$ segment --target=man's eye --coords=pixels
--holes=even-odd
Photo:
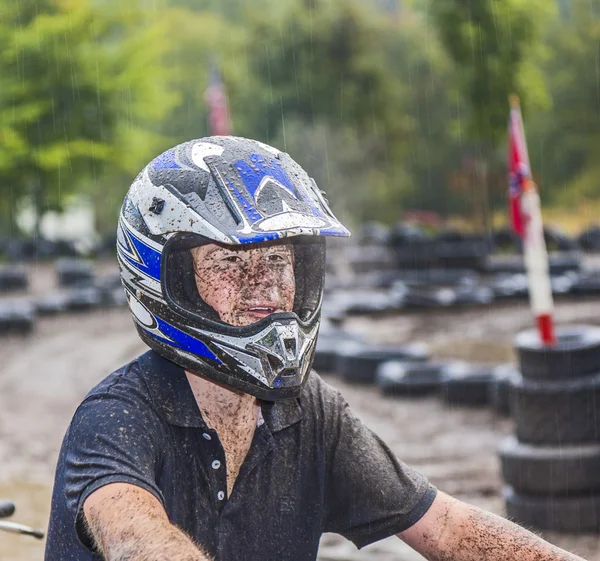
[[[287,262],[287,258],[283,255],[279,254],[271,254],[267,256],[268,261],[276,263]]]
[[[220,262],[231,263],[240,263],[243,261],[242,260],[239,256],[235,255],[231,255],[229,256],[223,257]]]

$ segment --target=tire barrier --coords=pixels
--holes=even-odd
[[[68,309],[68,294],[60,292],[45,294],[36,300],[35,305],[38,315],[43,316],[48,316],[55,315],[66,312]]]
[[[338,352],[336,363],[336,371],[348,382],[372,384],[376,381],[377,368],[384,362],[392,360],[400,361],[423,362],[429,358],[429,354],[425,345],[417,343],[401,346],[376,346],[357,343],[346,345]]]
[[[85,261],[70,259],[61,259],[56,262],[55,267],[59,286],[68,287],[78,284],[89,283],[94,279],[94,272],[92,263]]]
[[[408,286],[401,282],[396,282],[390,290],[391,301],[393,301],[398,308],[446,308],[454,305],[457,300],[457,293],[455,289],[449,287],[431,286]]]
[[[579,235],[577,239],[577,242],[581,248],[585,251],[590,252],[600,252],[600,227],[593,227],[586,230]]]
[[[519,494],[509,488],[504,491],[507,515],[512,519],[526,526],[549,531],[566,532],[575,534],[600,532],[600,494],[587,494],[568,496],[534,496]]]
[[[393,254],[388,247],[376,245],[364,246],[346,248],[346,261],[350,268],[355,274],[366,273],[375,270],[387,270],[395,268],[395,262]]]
[[[360,229],[357,236],[358,242],[359,245],[370,246],[387,246],[390,232],[389,228],[381,223],[375,221],[365,222]]]
[[[600,327],[580,326],[560,326],[556,329],[557,345],[551,348],[544,347],[536,330],[523,331],[516,336],[515,343],[521,372],[524,378],[531,380],[544,380],[548,381],[571,380],[593,373],[600,373]]]
[[[600,416],[597,411],[600,400],[600,328],[585,326],[562,326],[556,329],[557,343],[553,348],[543,348],[536,331],[530,330],[519,333],[515,340],[521,374],[509,376],[511,413],[515,423],[515,437],[504,439],[498,448],[504,481],[510,486],[505,493],[506,510],[508,515],[520,523],[540,529],[579,533],[600,531]]]
[[[75,243],[67,240],[51,241],[44,238],[31,238],[11,239],[7,240],[2,245],[2,249],[1,253],[10,261],[26,262],[44,260],[50,260],[63,257],[70,258],[77,258],[80,254]]]
[[[334,373],[336,369],[338,355],[345,347],[354,346],[364,343],[362,337],[346,332],[339,328],[327,318],[323,319],[317,340],[313,365],[313,369],[320,373]]]
[[[33,331],[35,318],[35,308],[31,303],[22,301],[2,301],[0,304],[0,334],[28,334]]]
[[[27,270],[20,266],[5,266],[0,269],[0,291],[11,291],[26,290],[29,284]]]
[[[483,272],[490,274],[509,273],[514,274],[521,273],[525,273],[525,266],[523,256],[519,254],[515,255],[493,255],[489,256],[483,268]],[[567,272],[580,270],[582,258],[580,251],[550,252],[549,259],[549,270],[551,275],[559,275]]]
[[[573,280],[573,284],[571,292],[576,295],[580,295],[584,296],[589,295],[596,295],[600,294],[600,271],[583,271]]]
[[[85,286],[72,288],[67,297],[67,310],[76,312],[87,311],[100,307],[102,303],[102,294],[100,290],[93,286]]]
[[[476,407],[488,405],[490,401],[490,393],[489,386],[493,382],[495,369],[496,368],[459,362],[451,365],[446,369],[441,377],[441,386],[440,384],[442,399],[450,406],[460,405]]]
[[[443,372],[447,365],[440,363],[418,363],[394,360],[384,362],[376,368],[376,382],[383,395],[416,397],[438,393]]]
[[[546,382],[515,377],[510,380],[511,392],[511,411],[515,424],[516,434],[520,441],[533,444],[562,446],[570,444],[589,443],[597,441],[600,434],[600,417],[597,413],[597,405],[600,401],[600,374],[570,381]]]
[[[520,442],[512,435],[502,440],[499,446],[499,453],[504,481],[517,492],[531,495],[552,496],[567,496],[582,492],[600,491],[600,443],[554,447],[536,446]]]
[[[510,380],[516,376],[521,376],[517,368],[512,364],[498,366],[493,372],[493,377],[489,386],[489,401],[494,411],[502,415],[510,415]]]

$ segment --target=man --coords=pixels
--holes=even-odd
[[[438,492],[425,478],[400,462],[385,445],[354,416],[339,393],[310,371],[319,324],[324,274],[324,237],[349,235],[333,215],[317,186],[289,156],[263,144],[242,138],[214,137],[182,144],[156,158],[138,175],[124,202],[118,229],[118,258],[128,302],[140,336],[153,349],[108,377],[90,392],[76,412],[64,441],[58,463],[46,555],[47,560],[171,561],[232,560],[314,560],[322,532],[339,532],[360,547],[394,534],[433,561],[578,560],[518,526]]]

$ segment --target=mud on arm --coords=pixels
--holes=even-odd
[[[94,543],[97,550],[108,561],[212,561],[180,529],[171,524],[161,504],[151,493],[134,485],[123,483],[113,483],[102,487],[92,493],[84,502],[83,509],[87,530]]]
[[[439,491],[437,497],[428,511],[418,522],[397,536],[430,561],[583,561],[580,557],[556,547],[518,525],[498,516],[457,500]]]

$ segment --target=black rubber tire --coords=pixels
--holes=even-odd
[[[362,225],[358,233],[357,238],[359,245],[368,246],[377,245],[384,246],[388,243],[390,231],[389,227],[377,221],[369,221]]]
[[[506,365],[502,365],[495,369],[493,374],[493,378],[489,386],[489,398],[492,408],[498,413],[504,415],[510,415],[510,378],[521,375],[513,364]]]
[[[400,361],[386,361],[378,366],[376,373],[376,382],[379,388],[384,395],[393,396],[401,396],[414,397],[432,394],[439,391],[441,376],[446,364],[427,362],[419,363]]]
[[[597,441],[600,434],[600,415],[597,410],[600,402],[600,374],[572,381],[546,382],[527,380],[521,377],[510,378],[511,394],[511,414],[515,422],[516,436],[523,442],[542,445],[563,445],[589,443]]]
[[[448,405],[455,406],[469,406],[476,407],[488,405],[490,398],[490,392],[489,387],[493,380],[494,373],[494,368],[463,363],[455,363],[446,370],[441,378],[441,384],[440,386],[442,398]]]
[[[436,286],[436,287],[443,286],[466,285],[470,286],[477,285],[480,279],[479,275],[474,271],[466,269],[405,269],[389,273],[390,281],[388,287],[395,281],[400,281],[410,287],[423,286],[427,287]]]
[[[431,287],[421,286],[419,287],[408,287],[402,297],[405,307],[410,308],[446,308],[455,304],[457,297],[456,291],[448,287]],[[399,284],[395,284],[391,292],[398,291]]]
[[[588,229],[583,232],[578,236],[577,241],[580,247],[584,250],[588,252],[596,252],[600,251],[600,228],[596,226]]]
[[[22,267],[16,266],[5,266],[0,269],[0,291],[9,291],[26,290],[29,284],[28,279],[27,270]]]
[[[492,255],[487,257],[484,269],[488,274],[501,273],[525,273],[525,263],[522,255]],[[551,275],[557,275],[572,271],[579,271],[581,268],[581,254],[577,251],[569,251],[555,253],[550,255],[548,260],[549,264],[549,271]]]
[[[89,287],[73,288],[68,295],[67,302],[67,309],[70,311],[88,311],[99,307],[102,302],[102,296],[100,291],[96,288],[90,285]]]
[[[571,292],[577,295],[598,295],[600,292],[600,271],[596,270],[588,270],[580,273],[574,282]]]
[[[495,275],[489,282],[489,286],[493,291],[495,299],[514,299],[525,298],[528,293],[528,288],[526,276],[523,274],[503,274]]]
[[[55,269],[57,274],[58,284],[65,287],[83,283],[87,283],[92,281],[94,277],[94,273],[92,264],[88,262],[74,259],[61,259],[56,262]]]
[[[501,441],[498,449],[504,481],[516,491],[527,495],[560,496],[569,496],[575,493],[600,492],[600,444],[591,444],[579,446],[543,447],[520,442],[513,436],[509,436]]]
[[[450,262],[462,259],[475,259],[484,258],[490,253],[490,243],[483,237],[479,236],[466,239],[453,241],[438,241],[436,244],[436,256],[441,260]]]
[[[573,380],[580,377],[600,372],[600,327],[576,325],[572,326],[567,325],[556,327],[557,345],[551,348],[543,346],[537,330],[529,330],[519,333],[515,340],[520,370],[524,378],[534,380]]]
[[[374,346],[357,343],[342,348],[338,354],[336,364],[336,371],[348,382],[371,384],[375,382],[377,368],[381,363],[391,360],[398,360],[420,362],[427,360],[429,356],[423,345],[416,344],[401,346]]]
[[[489,305],[493,302],[495,297],[494,292],[490,287],[479,285],[475,286],[460,286],[455,288],[456,298],[454,305],[459,306],[476,306]]]
[[[11,501],[0,499],[0,518],[4,518],[9,517],[13,515],[15,511],[15,505]]]
[[[127,305],[127,299],[125,291],[122,287],[118,287],[113,289],[101,291],[101,299],[100,306],[107,308],[112,308],[123,307]]]
[[[9,302],[0,303],[0,334],[6,333],[27,334],[33,331],[35,319],[35,308],[29,302]]]
[[[507,488],[504,492],[507,516],[511,519],[528,528],[576,534],[589,533],[596,533],[600,531],[600,494],[585,494],[566,497],[548,497],[530,496],[516,493],[513,489]]]
[[[394,297],[387,292],[377,291],[365,291],[361,293],[357,293],[357,297],[352,299],[347,305],[344,311],[347,316],[357,315],[370,315],[375,316],[393,312],[403,308],[403,300]]]
[[[64,293],[58,292],[44,295],[37,299],[35,305],[37,313],[42,316],[47,316],[54,315],[66,312],[68,308],[69,296]]]
[[[335,330],[331,332],[320,333],[317,340],[313,364],[311,367],[320,373],[336,373],[338,355],[345,348],[351,347],[354,348],[362,343],[358,338],[345,333],[340,330]]]

